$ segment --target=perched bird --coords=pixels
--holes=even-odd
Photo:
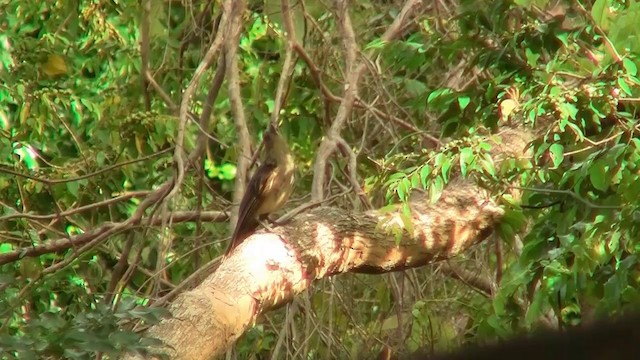
[[[265,220],[269,214],[279,210],[287,201],[293,190],[294,180],[294,161],[287,144],[276,127],[272,124],[264,135],[264,160],[260,166],[255,172],[248,184],[239,207],[237,223],[230,244],[225,252],[226,256],[254,231],[258,226],[261,220]]]

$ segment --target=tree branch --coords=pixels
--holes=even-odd
[[[311,194],[313,200],[322,199],[325,195],[326,175],[325,171],[329,157],[335,152],[338,138],[348,118],[351,114],[358,92],[358,86],[360,79],[366,68],[366,63],[362,62],[356,67],[356,57],[358,46],[355,40],[355,35],[348,12],[347,0],[336,0],[336,15],[343,40],[346,80],[343,97],[336,116],[331,126],[319,147],[314,166],[314,175]],[[409,18],[409,14],[421,5],[421,0],[408,0],[394,21],[380,38],[386,42],[396,38],[401,32]],[[366,56],[371,56],[371,52]]]
[[[68,249],[89,243],[98,238],[104,238],[105,234],[110,235],[116,232],[126,230],[129,226],[137,224],[141,218],[137,216],[137,210],[135,215],[126,221],[115,223],[106,223],[99,227],[85,233],[70,238],[51,240],[43,245],[24,248],[0,254],[0,265],[2,265],[19,260],[25,257],[36,257],[45,254],[68,250]],[[200,212],[186,211],[177,211],[168,214],[173,224],[194,221],[198,219],[210,222],[223,222],[228,220],[228,216],[225,212],[211,211]],[[161,225],[164,219],[160,218],[154,218],[149,225]],[[148,203],[142,202],[139,208],[144,205],[148,207]]]
[[[221,27],[227,35],[225,42],[226,74],[228,85],[228,93],[235,124],[238,140],[238,155],[236,171],[236,178],[234,186],[233,202],[234,204],[230,224],[232,230],[237,220],[237,208],[243,196],[246,185],[247,174],[251,163],[251,140],[244,111],[243,103],[241,98],[239,74],[237,59],[237,51],[242,24],[242,14],[246,6],[245,0],[227,0],[224,4],[224,10],[229,19],[227,26]]]
[[[256,232],[244,241],[233,254],[219,265],[218,269],[195,289],[181,294],[170,307],[173,317],[152,328],[149,335],[165,341],[164,349],[174,359],[197,359],[214,358],[222,353],[252,325],[260,314],[283,305],[311,286],[315,280],[346,272],[380,273],[422,266],[430,262],[449,258],[484,240],[491,232],[504,211],[486,197],[486,193],[477,187],[469,184],[460,184],[444,192],[438,204],[432,206],[422,202],[413,204],[412,220],[414,228],[411,235],[403,226],[402,211],[381,214],[376,211],[355,213],[335,208],[323,207],[298,216],[285,226]],[[391,233],[401,234],[399,244]]]
[[[192,97],[197,89],[200,79],[215,57],[221,50],[225,36],[225,32],[219,31],[213,41],[203,58],[196,69],[182,97],[178,113],[179,119],[178,129],[175,139],[174,163],[176,172],[170,190],[162,200],[165,204],[180,190],[184,177],[186,165],[183,156],[185,149],[183,148],[186,125],[189,118],[189,105]],[[220,24],[221,28],[225,28],[227,20],[226,6]],[[234,1],[228,0],[224,4]]]

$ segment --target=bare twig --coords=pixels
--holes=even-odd
[[[622,58],[616,49],[615,46],[608,37],[606,33],[597,23],[591,14],[582,4],[579,0],[575,0],[576,8],[582,13],[585,18],[589,19],[595,30],[598,34],[602,36],[605,46],[611,56],[615,62],[622,66],[623,65]]]
[[[145,191],[136,191],[123,193],[122,195],[109,199],[68,210],[53,214],[42,215],[25,213],[20,213],[7,215],[0,217],[0,222],[21,218],[33,220],[49,220],[68,216],[87,211],[110,205],[136,197],[140,197],[148,195],[151,191],[143,190]]]
[[[147,84],[151,85],[158,94],[167,105],[168,105],[172,112],[177,112],[178,107],[171,98],[157,82],[149,70],[143,73]]]
[[[178,129],[175,139],[175,145],[174,160],[176,173],[170,190],[166,196],[162,201],[165,203],[171,199],[179,190],[184,180],[185,168],[184,153],[185,149],[183,148],[186,125],[189,118],[189,106],[192,96],[194,95],[200,79],[214,58],[219,52],[222,47],[224,38],[224,32],[218,32],[207,52],[195,71],[182,97],[178,113],[179,119]],[[228,3],[234,1],[228,0],[225,3],[225,14],[223,14],[220,25],[224,28],[227,21],[227,15],[226,11]]]
[[[348,12],[347,0],[337,0],[336,5],[337,9],[335,14],[338,19],[339,28],[343,41],[345,64],[345,73],[347,77],[344,92],[343,98],[340,104],[336,117],[322,142],[319,147],[314,166],[314,177],[312,183],[312,187],[311,196],[314,201],[320,200],[325,196],[324,192],[325,180],[325,171],[329,157],[333,154],[336,149],[337,139],[347,119],[351,115],[351,111],[357,94],[357,86],[362,72],[356,70],[356,56],[358,47],[355,39],[355,35]]]
[[[151,0],[142,0],[142,13],[140,37],[141,37],[140,43],[141,49],[141,75],[141,84],[144,97],[145,107],[146,111],[151,111],[151,98],[148,86],[148,79],[146,75],[149,71],[150,36],[150,21],[149,17],[151,9]]]
[[[208,149],[208,132],[209,124],[215,101],[222,86],[225,74],[225,62],[224,51],[222,51],[218,60],[218,64],[214,78],[208,91],[207,97],[200,117],[199,124],[202,130],[198,137],[197,144],[187,159],[191,163],[196,163]],[[203,190],[205,186],[205,176],[202,170],[198,165],[193,167],[197,169],[198,177],[198,188],[197,211],[198,213],[202,211]],[[202,232],[202,222],[200,218],[196,222],[196,242],[195,246],[198,247]],[[194,253],[194,263],[196,268],[199,268],[200,259],[197,253]]]
[[[373,208],[366,194],[362,188],[358,179],[357,170],[357,160],[356,155],[351,148],[347,142],[340,136],[337,140],[338,147],[348,159],[349,180],[353,189],[358,197],[365,208],[365,210],[369,210]]]
[[[244,192],[248,170],[250,165],[251,153],[251,142],[247,124],[240,92],[240,88],[239,71],[237,61],[237,51],[242,24],[242,20],[241,16],[246,5],[245,0],[226,0],[224,6],[225,12],[229,19],[228,24],[222,28],[227,36],[225,41],[226,77],[227,77],[229,98],[238,138],[238,157],[233,199],[234,204],[239,204]],[[234,206],[230,229],[235,225],[237,214],[237,206]]]
[[[211,137],[206,130],[207,130],[215,101],[216,100],[224,80],[225,72],[225,59],[224,52],[222,52],[219,58],[218,65],[214,78],[208,91],[207,97],[198,124],[201,130],[198,139],[196,147],[189,156],[189,160],[190,162],[194,161],[202,155],[205,151],[208,143],[207,139],[211,139]],[[213,140],[220,144],[220,141],[214,138]]]
[[[287,44],[283,66],[277,87],[273,112],[271,118],[271,122],[275,127],[277,125],[280,112],[286,100],[286,96],[289,88],[296,61],[293,55],[293,48],[296,41],[296,35],[291,16],[291,10],[288,0],[281,0],[281,6],[285,31],[286,30]]]
[[[366,63],[362,62],[356,67],[356,56],[358,49],[355,39],[355,35],[348,12],[347,0],[336,0],[336,15],[343,40],[345,66],[346,82],[343,97],[336,116],[331,127],[319,147],[314,166],[314,176],[312,184],[312,200],[317,200],[323,198],[326,179],[325,170],[330,156],[335,152],[337,145],[337,139],[348,118],[351,114],[357,96],[359,80],[366,69]],[[415,9],[421,6],[422,2],[418,0],[408,0],[394,21],[380,39],[387,42],[399,36],[409,18],[409,14]]]
[[[111,278],[105,295],[104,302],[107,304],[111,303],[115,294],[116,287],[122,278],[125,272],[127,265],[130,252],[133,247],[134,241],[134,232],[130,232],[127,237],[123,251],[112,271]]]
[[[477,291],[481,294],[486,297],[491,297],[494,292],[490,280],[482,276],[476,272],[472,272],[466,269],[447,261],[441,269],[442,269],[444,273],[451,277],[459,280],[468,285],[473,289]]]
[[[565,195],[569,196],[584,204],[587,207],[592,209],[613,210],[619,210],[623,208],[620,206],[596,205],[580,196],[574,192],[569,190],[562,190],[541,188],[529,187],[524,187],[507,184],[504,184],[508,187],[513,189],[543,193],[549,193]]]
[[[220,140],[212,136],[206,129],[206,121],[202,119],[208,120],[211,115],[211,110],[207,111],[207,105],[214,102],[224,78],[224,71],[222,71],[222,78],[218,80],[218,75],[220,71],[217,71],[209,91],[205,105],[204,104],[203,112],[200,117],[200,122],[196,121],[196,116],[190,112],[188,114],[189,118],[198,128],[200,132],[200,135],[204,136],[224,147],[228,146],[220,141]],[[178,107],[160,85],[156,82],[151,73],[147,71],[145,75],[149,83],[156,91],[170,109],[172,113],[178,113]],[[217,85],[218,91],[213,92]],[[199,149],[198,150],[194,153],[198,153]],[[209,100],[213,97],[213,100]],[[219,66],[218,70],[220,70]]]
[[[75,246],[83,245],[94,240],[98,237],[102,238],[105,233],[112,234],[116,232],[126,230],[127,227],[134,225],[140,220],[135,213],[133,217],[123,222],[113,223],[106,223],[101,226],[82,234],[66,239],[49,240],[45,245],[28,247],[0,254],[0,265],[6,264],[19,260],[24,257],[36,257],[45,254],[67,250]],[[177,211],[167,214],[170,216],[172,223],[178,223],[194,221],[199,218],[208,222],[223,222],[228,220],[228,216],[225,212],[211,211],[207,211],[198,213],[193,211]],[[155,219],[150,225],[157,225],[162,223],[162,219]],[[138,209],[142,207],[148,208],[151,204],[143,202],[140,205]],[[155,198],[153,195],[149,198]]]
[[[84,180],[121,167],[151,159],[173,150],[173,148],[167,148],[143,157],[122,162],[103,168],[94,172],[75,177],[64,179],[47,179],[15,171],[4,166],[0,166],[0,173],[4,172],[14,176],[25,178],[45,184],[49,185],[53,185]]]

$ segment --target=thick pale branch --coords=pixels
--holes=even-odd
[[[196,288],[179,296],[171,307],[173,316],[152,329],[150,334],[164,340],[169,347],[165,348],[175,359],[208,359],[219,355],[238,339],[254,322],[259,314],[282,305],[312,285],[315,280],[345,272],[376,273],[394,271],[421,266],[433,261],[450,258],[486,238],[504,213],[479,187],[467,184],[458,184],[446,190],[436,206],[430,206],[421,198],[412,202],[412,230],[407,229],[400,217],[401,212],[381,213],[374,211],[363,213],[352,213],[341,209],[324,207],[299,216],[286,225],[267,231],[260,231],[247,238],[219,267],[217,271]]]
[[[305,214],[298,215],[283,226],[260,231],[247,238],[217,269],[198,286],[179,295],[170,307],[173,317],[152,328],[150,335],[162,339],[167,346],[155,350],[168,352],[173,359],[209,359],[220,355],[254,323],[258,315],[274,308],[281,306],[312,285],[315,280],[345,272],[376,273],[395,271],[421,266],[433,261],[449,259],[488,237],[503,216],[503,209],[495,204],[481,187],[457,180],[450,183],[436,204],[431,205],[419,195],[411,200],[411,221],[403,220],[401,207],[394,212],[381,213],[376,210],[360,213],[327,207],[317,208]],[[505,128],[495,142],[491,155],[497,160],[532,155],[522,151],[531,140],[531,135],[526,129]]]

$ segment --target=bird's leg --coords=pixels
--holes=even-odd
[[[283,221],[279,222],[270,218],[268,215],[259,218],[259,223],[265,228],[270,231],[272,231],[272,227],[275,226],[282,226],[288,223],[290,220]]]
[[[292,220],[291,218],[283,220],[284,221],[278,221],[274,219],[270,218],[268,215],[262,220],[268,220],[271,225],[279,226],[283,226],[287,224]]]
[[[273,224],[269,223],[271,222],[267,220],[269,219],[265,217],[266,218],[260,218],[258,221],[264,228],[270,231],[273,231],[272,226]]]

